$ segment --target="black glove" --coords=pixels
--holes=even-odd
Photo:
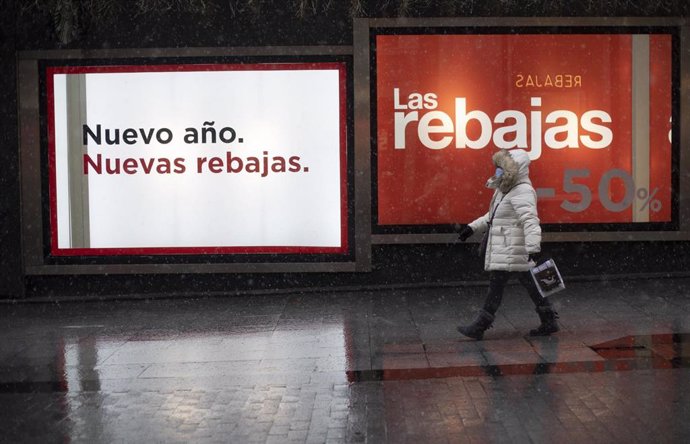
[[[535,253],[533,253],[529,254],[528,259],[529,261],[533,261],[534,263],[538,265],[543,262],[544,262],[545,259],[540,251]]]
[[[460,241],[464,242],[465,241],[475,232],[467,225],[460,231],[459,236]]]

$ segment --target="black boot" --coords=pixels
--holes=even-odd
[[[558,313],[553,310],[550,306],[537,306],[536,310],[540,318],[541,324],[538,328],[530,330],[529,335],[532,336],[547,336],[559,331],[560,329],[556,320],[559,318]]]
[[[492,325],[494,320],[494,316],[487,311],[482,309],[473,323],[467,326],[460,326],[456,329],[464,335],[473,339],[482,340],[485,330],[489,329]]]

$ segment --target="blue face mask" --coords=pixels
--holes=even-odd
[[[498,167],[497,169],[496,167],[495,176],[496,178],[500,178],[503,175],[504,171],[502,168]]]

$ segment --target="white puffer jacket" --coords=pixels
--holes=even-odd
[[[526,151],[519,149],[509,150],[501,150],[493,156],[494,164],[505,171],[500,178],[492,177],[487,183],[487,187],[496,188],[490,206],[490,211],[469,224],[473,231],[481,235],[486,231],[491,214],[496,211],[489,234],[485,260],[485,270],[528,271],[533,265],[528,259],[529,254],[540,252],[541,236],[541,229],[537,211],[536,194],[529,178],[529,167],[530,160]]]

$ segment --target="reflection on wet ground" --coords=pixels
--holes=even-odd
[[[356,370],[346,372],[349,382],[442,378],[454,377],[485,376],[535,375],[554,373],[621,371],[640,369],[657,369],[690,368],[690,334],[679,334],[658,334],[639,336],[628,336],[588,347],[606,360],[562,362],[537,362],[524,364],[475,365],[448,367],[438,367],[403,369]],[[554,350],[558,348],[558,335],[545,340]]]
[[[539,321],[519,287],[510,287],[495,324],[482,342],[460,339],[454,327],[471,319],[483,300],[484,288],[441,288],[272,295],[186,300],[119,301],[48,304],[0,304],[0,406],[0,428],[8,442],[445,442],[602,442],[689,441],[690,429],[690,278],[650,281],[575,283],[553,300],[561,314],[562,332],[550,338],[530,338],[523,335]]]

